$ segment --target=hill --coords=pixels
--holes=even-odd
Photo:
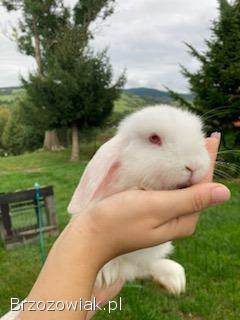
[[[142,98],[149,100],[149,103],[152,99],[152,102],[168,103],[172,103],[172,99],[167,91],[163,91],[155,89],[149,88],[142,87],[138,88],[132,88],[124,90],[125,93],[129,94],[133,94]],[[193,98],[191,94],[181,94],[182,97],[189,101],[192,101],[192,97]]]
[[[1,87],[0,90],[0,95],[10,95],[14,92],[13,91],[21,89],[21,87]]]
[[[121,95],[121,97],[115,102],[115,106],[114,111],[118,113],[122,113],[131,112],[139,108],[147,105],[148,103],[147,98],[142,96],[136,95],[131,93],[127,93],[125,90]]]
[[[168,92],[150,88],[141,87],[139,88],[131,88],[123,90],[123,93],[120,99],[116,103],[115,107],[115,111],[122,113],[123,112],[129,112],[133,111],[137,108],[147,105],[159,103],[163,103],[172,104],[172,99]],[[21,89],[21,87],[6,87],[4,88],[0,88],[0,104],[9,105],[14,101],[14,95],[18,93]],[[181,94],[181,96],[188,100],[188,101],[192,101],[192,94]]]

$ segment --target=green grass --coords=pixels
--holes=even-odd
[[[239,319],[240,309],[240,194],[240,186],[237,181],[227,182],[233,193],[232,201],[217,208],[212,208],[203,214],[196,235],[190,239],[177,241],[175,253],[173,258],[185,266],[188,280],[187,293],[178,298],[169,296],[159,289],[157,285],[151,282],[138,283],[138,287],[130,284],[124,288],[121,294],[123,301],[123,312],[115,312],[110,315],[104,312],[97,315],[95,319],[153,320],[235,320]],[[53,153],[37,152],[16,157],[0,158],[0,193],[33,187],[36,181],[42,185],[54,185],[56,199],[57,215],[60,229],[64,228],[69,219],[66,209],[70,198],[89,157],[93,151],[92,146],[83,146],[83,160],[77,163],[69,163],[69,150]],[[35,280],[40,269],[40,258],[38,244],[26,245],[11,251],[7,251],[0,245],[0,315],[9,309],[10,297],[18,297],[22,299],[27,295]],[[55,239],[47,238],[47,247],[50,248]]]
[[[131,112],[147,104],[144,98],[139,97],[135,95],[126,94],[122,94],[120,98],[115,102],[115,106],[114,111],[121,114],[122,113]]]

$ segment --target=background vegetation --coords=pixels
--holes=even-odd
[[[27,114],[27,122],[26,119],[26,110],[31,107],[31,105],[24,90],[19,88],[0,88],[0,155],[4,156],[11,155],[15,155],[39,149],[41,150],[45,131],[43,127],[36,126],[35,120],[31,122],[32,117]],[[136,110],[147,105],[161,103],[173,103],[173,101],[167,92],[145,88],[138,88],[130,90],[124,90],[118,99],[114,103],[114,107],[112,113],[101,126],[96,126],[90,130],[83,128],[80,129],[80,141],[85,141],[87,137],[93,140],[97,140],[99,135],[109,137],[114,133],[116,126],[123,117]],[[58,130],[61,145],[66,147],[71,145],[70,130],[63,126],[62,130]],[[186,96],[191,100],[191,95]],[[38,112],[35,117],[39,118]]]
[[[188,108],[201,115],[205,123],[206,129],[209,132],[219,130],[223,133],[222,141],[225,148],[232,149],[240,146],[240,132],[239,128],[240,116],[240,79],[239,75],[240,69],[240,0],[233,1],[219,0],[219,18],[213,22],[210,38],[205,40],[206,48],[202,53],[190,44],[187,44],[189,54],[199,62],[200,67],[195,73],[182,66],[182,73],[189,82],[191,92],[193,93],[193,101],[189,102],[183,97],[177,93],[170,91],[172,98],[183,106]]]

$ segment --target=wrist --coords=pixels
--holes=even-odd
[[[64,258],[66,264],[66,259],[71,263],[78,264],[78,263],[82,265],[83,257],[86,259],[86,266],[90,264],[93,271],[98,272],[103,266],[110,258],[109,255],[110,255],[108,247],[106,243],[106,233],[105,235],[96,227],[95,222],[90,212],[88,212],[75,217],[70,221],[68,225],[63,232],[54,246],[54,251],[58,251],[61,250],[61,255],[63,255],[63,251],[67,252]]]
[[[35,301],[76,301],[80,298],[87,301],[91,299],[91,295],[98,272],[104,263],[103,254],[98,252],[100,248],[88,228],[89,223],[88,218],[84,216],[72,220],[61,234],[53,246],[34,286],[29,295],[28,300]],[[71,319],[76,317],[71,312],[64,316],[65,312],[57,315],[58,319],[67,318]],[[41,313],[36,313],[36,319],[50,319],[48,312],[43,318]],[[23,319],[28,319],[28,312],[23,314]]]

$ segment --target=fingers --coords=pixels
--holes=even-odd
[[[110,300],[117,296],[117,295],[121,290],[125,283],[123,280],[120,279],[112,285],[108,287],[104,288],[98,289],[95,288],[92,294],[92,299],[95,297],[100,305],[104,305]]]
[[[118,280],[116,283],[109,287],[100,289],[94,289],[93,293],[92,294],[92,301],[95,297],[97,301],[97,304],[103,307],[109,301],[116,297],[117,295],[121,290],[124,285],[125,282],[122,280]],[[96,311],[90,311],[87,313],[87,317],[86,320],[88,320],[92,318],[96,313]]]
[[[221,137],[221,133],[215,132],[210,137],[206,139],[206,147],[210,155],[212,162],[215,162],[218,150],[220,145]]]
[[[230,191],[224,185],[211,183],[206,183],[193,186],[192,187],[180,190],[168,191],[152,192],[150,198],[148,194],[150,203],[149,204],[149,208],[153,207],[150,213],[151,213],[162,222],[166,222],[172,219],[189,214],[196,213],[205,209],[210,206],[222,203],[230,199]]]
[[[183,238],[192,236],[194,234],[199,218],[199,214],[192,214],[190,215],[181,217],[173,219],[165,224],[155,229],[153,234],[154,240],[157,243],[170,241]]]
[[[211,137],[206,139],[206,147],[209,153],[211,161],[211,165],[209,171],[207,175],[203,180],[202,182],[211,182],[213,177],[214,169],[216,161],[219,148],[221,139],[221,134],[217,132],[216,132],[212,134]]]
[[[199,218],[199,214],[191,214],[193,215],[184,216],[177,219],[177,222],[175,228],[175,234],[173,235],[173,239],[176,239],[188,237],[192,236],[195,232],[196,228]]]

